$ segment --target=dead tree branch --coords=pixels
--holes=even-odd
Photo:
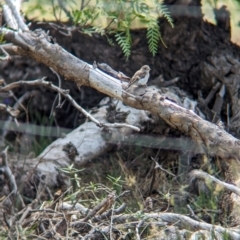
[[[19,1],[14,2],[11,0],[5,0],[7,4],[7,5],[10,9],[13,17],[15,20],[17,24],[17,28],[13,28],[16,29],[21,29],[23,31],[28,31],[29,29],[25,23],[24,23],[23,19],[20,15],[19,9],[20,7]]]
[[[240,196],[240,189],[237,187],[231,184],[226,183],[222,181],[221,181],[213,176],[212,176],[209,174],[200,170],[194,170],[189,173],[191,179],[192,178],[199,178],[204,179],[208,181],[214,182],[225,188],[230,191],[235,193],[236,194]]]
[[[101,92],[117,99],[132,107],[149,111],[153,114],[157,115],[167,122],[173,128],[177,129],[190,136],[195,141],[202,145],[205,150],[210,154],[214,154],[223,158],[231,158],[238,159],[240,155],[240,141],[229,134],[222,128],[214,124],[204,120],[193,112],[180,106],[172,101],[165,95],[161,94],[159,90],[154,88],[134,89],[130,94],[125,92],[127,84],[119,81],[94,68],[83,61],[75,57],[66,51],[57,44],[50,41],[49,37],[44,31],[18,33],[10,30],[5,31],[1,31],[7,41],[11,42],[20,47],[12,47],[17,54],[30,57],[52,68],[64,77],[65,79],[75,81],[78,86],[84,85],[92,87]]]
[[[182,228],[186,227],[187,228],[193,231],[200,230],[204,230],[211,231],[213,230],[223,235],[227,234],[233,239],[238,239],[240,238],[240,234],[234,229],[229,229],[216,225],[209,224],[204,222],[200,222],[192,219],[189,217],[180,214],[170,213],[151,213],[149,214],[145,214],[145,219],[150,219],[148,218],[156,219],[160,222],[166,222],[170,224],[173,224]],[[127,215],[122,215],[116,216],[115,214],[113,221],[116,225],[116,223],[121,223],[127,221],[131,221],[138,220],[132,216],[125,214]]]
[[[0,92],[4,92],[9,91],[15,88],[19,88],[21,85],[36,86],[43,86],[55,91],[62,95],[69,100],[69,101],[75,108],[81,112],[88,118],[98,126],[101,127],[111,127],[115,128],[126,127],[130,128],[136,131],[140,131],[140,129],[139,128],[128,124],[116,123],[112,124],[106,123],[101,123],[90,114],[84,109],[79,105],[77,103],[70,95],[69,92],[69,90],[64,90],[54,85],[50,82],[45,81],[46,78],[44,76],[44,78],[36,80],[28,81],[20,81],[12,83],[1,88],[0,87]]]

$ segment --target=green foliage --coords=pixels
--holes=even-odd
[[[231,240],[232,239],[229,233],[225,231],[226,232],[224,232],[222,237],[224,237],[221,239],[226,240]]]
[[[95,20],[96,20],[99,15],[99,12],[93,11],[90,9],[85,9],[81,10],[73,10],[72,12],[72,16],[74,23],[74,25],[77,25],[83,27],[90,25],[92,25]]]
[[[174,26],[173,19],[172,19],[170,14],[166,6],[167,5],[162,4],[162,0],[159,4],[158,1],[159,0],[156,0],[155,3],[157,7],[157,11],[159,15],[161,15],[165,18],[166,18],[168,22],[171,26],[173,28]]]
[[[81,180],[78,176],[79,172],[81,172],[85,169],[80,169],[80,170],[75,168],[74,165],[74,164],[71,165],[65,168],[62,168],[59,170],[69,175],[70,176],[73,190],[73,192],[78,191],[76,190],[80,188],[80,180]]]
[[[149,49],[153,56],[155,56],[157,52],[159,39],[161,39],[161,37],[157,22],[158,21],[152,21],[149,25],[149,26],[147,30],[147,37],[148,41]]]
[[[126,58],[128,59],[129,55],[130,57],[131,49],[131,38],[130,34],[128,35],[129,34],[120,33],[116,33],[115,36],[117,42],[121,48]]]
[[[73,22],[74,26],[78,28],[82,32],[90,35],[94,33],[99,33],[106,36],[110,44],[114,44],[113,39],[108,37],[108,35],[113,36],[123,52],[127,60],[131,53],[132,38],[130,32],[132,25],[141,22],[147,29],[147,34],[146,36],[150,51],[154,57],[157,53],[159,41],[160,41],[164,44],[161,36],[157,19],[160,15],[167,19],[168,23],[173,27],[173,21],[166,7],[162,1],[157,0],[153,1],[141,0],[114,0],[110,1],[106,0],[96,0],[96,4],[93,6],[90,1],[86,2],[82,0],[81,8],[76,11],[71,5],[67,7],[73,9],[71,11],[64,9],[59,6],[60,10],[71,14],[66,14],[69,20]],[[58,7],[54,6],[55,15]]]
[[[107,178],[111,183],[112,184],[112,188],[117,191],[117,195],[118,194],[121,192],[123,184],[126,182],[121,179],[122,178],[121,176],[117,177],[115,177],[108,175]]]
[[[206,195],[208,194],[203,193],[199,193],[201,194],[196,198],[194,200],[192,203],[192,206],[193,210],[202,209],[202,214],[205,215],[207,214],[211,219],[211,223],[214,224],[215,222],[218,205],[218,199],[212,194]],[[211,212],[211,211],[208,212],[203,209],[215,210]]]

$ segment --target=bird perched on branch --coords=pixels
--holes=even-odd
[[[146,85],[146,84],[148,80],[150,75],[149,73],[151,69],[150,68],[148,65],[143,65],[145,66],[142,66],[140,70],[137,71],[131,79],[128,85],[128,86],[127,90],[131,85],[135,84],[140,85]]]

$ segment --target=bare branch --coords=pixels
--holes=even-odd
[[[161,170],[174,177],[176,177],[174,174],[169,171],[165,169],[159,164],[158,163],[152,156],[151,158],[155,163],[155,169],[160,168]]]
[[[149,218],[156,219],[160,222],[166,222],[170,224],[173,224],[182,228],[186,227],[187,228],[194,231],[202,229],[204,230],[211,231],[215,231],[223,235],[227,234],[228,235],[233,239],[240,239],[240,235],[237,231],[238,229],[236,230],[232,228],[225,228],[220,226],[197,221],[192,219],[189,217],[180,214],[170,213],[153,213],[147,214],[145,213],[144,219]],[[137,218],[129,214],[124,214],[126,215],[120,215],[116,216],[116,214],[113,218],[115,219],[113,221],[116,225],[116,223],[120,223],[128,221],[129,222],[131,218],[131,221],[138,220]]]
[[[192,178],[201,178],[209,181],[209,180],[216,183],[230,191],[235,193],[236,194],[240,196],[240,188],[237,187],[231,184],[226,183],[222,181],[221,181],[213,176],[212,176],[207,173],[200,170],[194,170],[189,173],[191,179]]]
[[[16,7],[16,3],[11,0],[5,0],[13,15],[16,21],[18,28],[14,28],[16,30],[21,29],[23,31],[27,31],[29,30],[28,26],[24,23],[23,18],[20,16],[19,7]]]
[[[141,128],[127,124],[121,123],[114,123],[110,124],[106,123],[102,123],[102,124],[104,127],[113,128],[121,128],[126,127],[132,129],[132,130],[137,131],[138,131],[139,133],[140,129]]]
[[[97,205],[93,208],[90,212],[83,220],[83,222],[86,222],[87,221],[97,214],[98,215],[104,212],[111,207],[114,202],[115,202],[115,198],[116,198],[115,192],[113,192],[111,193]]]
[[[23,96],[22,95],[20,99],[17,99],[17,98],[14,93],[10,90],[9,92],[10,96],[12,96],[16,102],[13,107],[19,113],[21,111],[17,110],[21,107],[25,112],[27,116],[27,111],[25,107],[22,104],[25,100],[31,96],[31,95],[36,93],[36,91],[28,92],[26,92]],[[12,117],[9,117],[7,121],[4,122],[3,130],[4,128],[4,130],[2,134],[2,138],[5,138],[7,134],[9,129],[10,129],[10,125],[12,121],[12,120],[13,115]],[[17,120],[15,116],[14,119],[15,122]],[[4,80],[4,85],[6,85],[5,82]],[[27,119],[28,121],[28,118]],[[17,125],[18,127],[18,124]]]
[[[9,185],[10,191],[13,191],[14,195],[16,195],[18,190],[17,191],[17,186],[16,184],[14,175],[12,173],[11,169],[9,168],[8,161],[7,150],[8,152],[8,146],[1,154],[1,155],[3,162],[3,167],[2,165],[1,169],[4,173],[9,181]]]
[[[0,92],[5,92],[21,86],[21,85],[36,86],[44,86],[51,89],[52,90],[61,94],[70,101],[70,102],[75,108],[81,112],[88,118],[98,126],[101,127],[109,127],[118,128],[127,127],[132,129],[136,131],[140,131],[141,130],[137,127],[127,124],[116,123],[112,124],[105,123],[101,123],[90,114],[87,111],[77,104],[77,102],[70,96],[69,91],[70,90],[64,90],[54,85],[50,82],[45,81],[46,77],[41,79],[29,81],[20,81],[12,83],[1,88],[0,87]]]
[[[18,191],[18,188],[15,179],[15,177],[12,172],[9,166],[8,161],[8,157],[7,150],[8,152],[8,147],[6,147],[6,149],[0,153],[0,157],[2,158],[2,166],[0,168],[3,173],[8,181],[10,191],[11,191],[18,202],[21,206],[21,209],[24,205],[24,203],[22,198]]]
[[[54,69],[50,68],[53,73],[57,76],[59,85],[59,88],[61,88],[61,84],[62,86],[61,82],[62,83],[61,81],[61,77],[60,76]],[[58,97],[58,101],[59,99],[57,107],[61,107],[61,95],[59,92],[58,96],[55,97]]]
[[[18,26],[16,21],[8,5],[3,5],[3,15],[6,22],[9,27],[16,30],[18,29]]]
[[[9,53],[8,55],[7,51],[3,50],[5,49],[0,46],[0,50],[1,50],[4,56],[2,57],[0,57],[0,60],[9,60],[10,58]]]

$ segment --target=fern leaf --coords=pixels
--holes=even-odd
[[[121,48],[124,54],[124,56],[128,59],[130,55],[131,51],[131,38],[129,34],[120,33],[116,33],[115,36],[117,42]]]
[[[107,38],[108,43],[112,46],[114,46],[114,44],[113,39],[108,37],[109,36],[105,35]]]
[[[147,30],[147,35],[149,50],[152,54],[154,56],[156,55],[158,48],[158,44],[160,37],[160,33],[158,27],[159,26],[149,26]]]
[[[174,25],[173,20],[167,7],[167,6],[162,3],[158,4],[158,9],[160,13],[161,14],[166,18],[168,22],[171,26],[173,29]]]

